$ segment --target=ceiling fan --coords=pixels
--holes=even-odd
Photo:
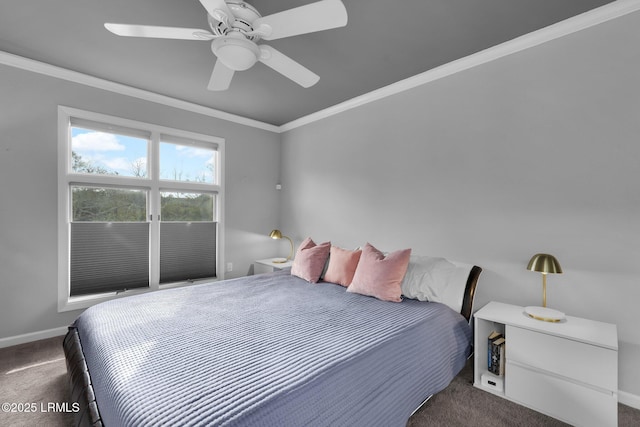
[[[348,18],[346,10],[341,0],[323,0],[263,17],[254,7],[242,0],[199,0],[207,11],[210,31],[202,29],[108,23],[104,24],[106,29],[119,36],[211,41],[211,48],[217,59],[207,89],[214,91],[227,90],[235,72],[250,69],[258,60],[303,87],[309,87],[318,82],[319,76],[292,59],[270,46],[256,43],[261,39],[272,40],[345,26]]]

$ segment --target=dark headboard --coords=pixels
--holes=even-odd
[[[473,304],[478,280],[482,269],[477,266],[473,266],[470,272],[468,277],[464,295],[461,313],[469,322],[472,316],[473,308]]]

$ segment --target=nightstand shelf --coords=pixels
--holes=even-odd
[[[285,258],[267,258],[269,259],[256,260],[254,263],[254,274],[259,274],[272,272],[292,267],[293,261],[289,260],[283,263],[278,263],[274,260],[281,260]]]
[[[618,346],[616,325],[568,316],[564,322],[552,323],[535,320],[526,315],[523,307],[495,302],[491,302],[475,313],[474,348],[474,386],[574,425],[587,426],[617,426]],[[488,345],[487,338],[492,331],[501,332],[505,338],[505,375],[496,379],[503,382],[503,388],[482,384],[482,377],[488,375],[487,358]]]

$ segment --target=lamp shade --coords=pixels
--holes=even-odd
[[[280,230],[276,229],[273,229],[269,235],[272,239],[280,239],[282,238],[282,234]]]
[[[538,253],[532,257],[528,264],[527,269],[533,271],[540,272],[544,274],[551,273],[562,273],[562,269],[557,259],[553,255],[541,253]]]

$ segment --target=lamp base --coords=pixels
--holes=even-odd
[[[527,315],[534,319],[543,321],[552,322],[559,322],[565,319],[565,314],[557,310],[545,307],[529,306],[524,308],[524,310]]]
[[[277,259],[273,259],[272,262],[277,264],[284,263],[285,263],[289,260],[285,258],[279,258]]]

